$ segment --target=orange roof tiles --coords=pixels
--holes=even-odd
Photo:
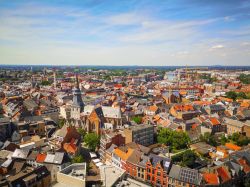
[[[249,102],[245,102],[243,101],[240,106],[243,107],[248,108],[250,105],[250,103]]]
[[[217,174],[213,173],[205,173],[204,172],[203,177],[206,183],[213,185],[218,185],[219,183],[219,179]]]
[[[216,118],[215,117],[211,117],[210,120],[212,123],[212,125],[220,125],[220,121]]]
[[[115,84],[114,87],[117,88],[122,88],[123,87],[122,84]]]
[[[125,160],[126,161],[131,154],[132,154],[134,150],[130,148],[129,147],[127,152],[124,152],[120,149],[118,148],[117,147],[114,151],[115,154],[123,160]]]
[[[42,154],[38,154],[36,158],[36,161],[40,163],[44,162],[45,159],[47,155],[45,154],[47,153],[40,153]]]
[[[155,112],[159,109],[158,108],[156,105],[151,105],[153,106],[149,106],[148,109],[149,110]]]
[[[154,121],[158,121],[160,118],[160,116],[159,115],[155,115],[153,118]]]
[[[225,182],[231,179],[231,177],[228,172],[224,167],[219,167],[218,169],[217,167],[217,172],[218,174],[221,178],[223,182]]]
[[[165,127],[167,127],[170,123],[170,121],[168,120],[159,120],[159,123],[157,124],[160,124]]]
[[[225,146],[230,149],[236,151],[241,150],[241,147],[236,145],[232,143],[226,143]]]
[[[194,109],[192,105],[175,105],[174,108],[175,110],[184,111],[193,111]]]
[[[194,101],[193,103],[197,105],[210,105],[212,103],[208,101]]]
[[[193,124],[192,127],[192,129],[196,129],[198,126],[198,124]]]
[[[75,144],[69,143],[65,143],[63,146],[64,150],[68,153],[73,153],[74,155],[77,151],[77,146]]]
[[[187,93],[187,91],[184,91],[183,90],[179,91],[179,94],[182,95],[186,95]]]
[[[245,173],[249,173],[250,171],[250,167],[245,159],[241,158],[238,160],[238,162],[242,167],[243,165],[243,169]]]

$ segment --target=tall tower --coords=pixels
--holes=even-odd
[[[56,80],[56,72],[55,70],[53,74],[54,80],[54,84],[53,82],[54,86],[54,88],[55,90],[57,85]]]
[[[76,73],[75,78],[75,85],[72,91],[73,93],[73,101],[71,109],[71,118],[76,119],[80,119],[80,114],[84,109],[84,104],[82,100],[81,93],[79,86],[79,83],[78,76]]]

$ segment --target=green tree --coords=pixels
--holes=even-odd
[[[81,128],[78,128],[77,130],[80,135],[81,133],[82,139],[83,142],[84,140],[84,138],[86,134],[87,133],[85,129]]]
[[[232,142],[239,146],[244,146],[249,144],[250,142],[250,138],[247,137],[241,134],[237,133],[233,133],[229,138]]]
[[[85,161],[82,155],[77,155],[73,157],[71,161],[73,163],[81,163]]]
[[[132,121],[136,122],[137,124],[141,124],[142,122],[142,117],[140,116],[136,116],[132,118]]]
[[[85,143],[91,151],[95,151],[96,147],[99,145],[100,141],[100,137],[95,133],[89,133],[85,135],[84,140]]]
[[[190,150],[186,150],[188,151],[185,151],[182,157],[182,165],[190,167],[192,167],[193,163],[194,165],[196,158],[197,160],[197,155],[192,151]]]
[[[231,140],[235,142],[240,138],[240,134],[238,133],[233,133],[230,137]]]
[[[214,136],[212,135],[210,134],[212,133],[206,132],[207,133],[203,133],[205,134],[200,136],[200,140],[205,142],[210,145],[215,146],[219,145],[218,144]]]
[[[247,74],[240,74],[239,79],[242,83],[246,84],[250,84],[250,74],[246,75]]]
[[[166,144],[166,145],[170,146],[170,149],[178,149],[176,150],[182,149],[187,147],[190,140],[189,136],[184,132],[180,131],[181,132],[175,131],[170,130],[172,129],[165,128],[161,128],[159,134],[158,132],[157,139],[158,143]]]
[[[237,94],[237,99],[246,99],[247,97],[245,93],[244,92],[240,92],[238,93]]]
[[[186,150],[186,151],[180,153],[173,156],[171,157],[173,158],[171,158],[174,163],[179,164],[182,166],[192,167],[195,162],[195,161],[198,157],[194,152],[190,150]]]
[[[188,135],[186,135],[188,134],[182,131],[178,132],[177,131],[173,131],[172,145],[173,149],[182,149],[186,148],[188,144],[190,141],[190,139]]]
[[[61,128],[63,127],[65,123],[65,119],[64,118],[60,118],[62,119],[59,119],[58,123],[58,127]]]
[[[158,132],[157,139],[158,143],[166,144],[166,145],[170,146],[172,143],[172,137],[173,131],[167,128],[161,128],[159,134]]]
[[[46,86],[51,85],[51,82],[45,80],[41,82],[42,87],[43,86]]]
[[[224,145],[228,142],[230,141],[224,136],[222,136],[220,140],[220,142],[223,146]]]
[[[234,100],[238,97],[237,96],[236,92],[232,91],[228,91],[230,92],[226,92],[226,97]]]

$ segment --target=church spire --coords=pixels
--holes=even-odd
[[[78,88],[79,90],[79,82],[78,75],[79,74],[75,73],[75,88]]]
[[[77,72],[75,75],[75,85],[72,91],[73,93],[73,101],[72,105],[75,107],[79,108],[81,112],[82,110],[83,112],[84,106],[84,105],[81,94],[81,91],[79,87],[79,82]]]

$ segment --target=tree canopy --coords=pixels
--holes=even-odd
[[[58,123],[58,127],[61,128],[62,128],[65,123],[65,119],[63,118],[61,119],[59,119]]]
[[[78,128],[77,130],[80,135],[81,133],[82,139],[83,141],[84,139],[84,138],[87,132],[85,132],[87,131],[81,128]]]
[[[41,85],[46,86],[51,85],[51,82],[45,80],[41,82]]]
[[[136,116],[132,118],[132,121],[136,122],[137,124],[141,124],[142,122],[142,117],[138,116]]]
[[[240,74],[239,79],[242,83],[246,84],[250,84],[250,74],[246,75],[247,74]]]
[[[170,130],[172,129],[165,128],[161,128],[159,134],[158,132],[157,139],[158,143],[166,144],[166,145],[170,146],[170,150],[175,149],[177,150],[187,148],[188,144],[190,141],[190,139],[186,132],[180,131],[181,132]]]
[[[95,133],[89,133],[85,135],[84,140],[85,143],[91,151],[95,151],[96,147],[99,145],[100,141],[100,137]]]
[[[210,134],[212,133],[206,132],[205,131],[204,135],[202,135],[200,136],[200,140],[203,141],[212,146],[217,146],[218,144],[216,141],[215,137],[212,135]]]
[[[192,167],[195,162],[195,161],[198,157],[194,152],[190,150],[186,150],[186,151],[180,153],[173,156],[171,157],[173,158],[171,158],[174,163],[179,164],[182,166]]]
[[[240,92],[228,91],[230,92],[226,92],[226,97],[234,100],[239,99],[249,99],[250,97],[249,98],[250,95],[247,94],[247,96],[244,92]]]
[[[74,157],[73,157],[71,161],[73,163],[81,163],[85,161],[82,155],[78,155]]]

